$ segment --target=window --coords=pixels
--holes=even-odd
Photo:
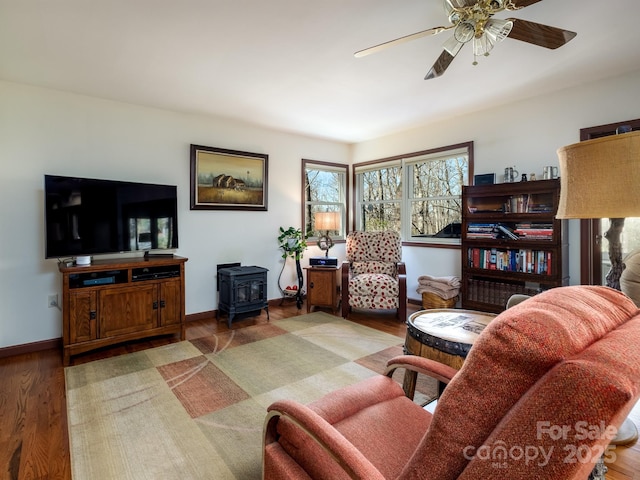
[[[356,195],[360,199],[357,218],[361,231],[390,230],[401,231],[402,190],[402,166],[400,162],[387,163],[382,166],[371,166],[371,169],[356,170]]]
[[[624,262],[626,256],[640,248],[640,218],[636,217],[628,217],[624,219],[624,225],[620,239],[622,246],[622,258]],[[599,285],[609,285],[606,278],[611,268],[611,261],[609,255],[609,241],[605,240],[604,233],[599,239],[599,250],[601,261],[600,272]],[[595,221],[600,223],[600,232],[607,232],[610,225],[610,219],[604,218]]]
[[[332,240],[344,239],[348,217],[346,207],[348,203],[347,187],[348,183],[348,169],[347,165],[307,160],[303,159],[302,166],[304,192],[303,217],[304,233],[310,232],[309,241],[317,241],[320,236],[328,234]],[[319,212],[337,212],[340,220],[339,224],[335,230],[318,232],[315,228],[315,214]]]
[[[378,230],[391,229],[399,232],[405,241],[424,243],[459,243],[459,238],[451,238],[456,229],[450,226],[461,223],[461,204],[462,186],[468,184],[472,173],[473,141],[468,143],[415,153],[354,166],[356,181],[356,222],[360,230]]]

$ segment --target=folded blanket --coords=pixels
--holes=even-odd
[[[460,287],[458,286],[451,286],[446,284],[430,281],[426,281],[428,282],[419,283],[419,287],[428,287],[441,292],[445,293],[453,291],[458,291]]]
[[[456,276],[451,276],[435,277],[427,275],[423,275],[418,278],[418,283],[422,285],[431,285],[435,282],[437,284],[442,284],[447,286],[456,287],[460,287],[460,278]]]
[[[459,293],[459,289],[457,288],[452,289],[444,291],[433,287],[420,285],[416,290],[420,295],[424,292],[432,293],[445,300],[457,297]]]

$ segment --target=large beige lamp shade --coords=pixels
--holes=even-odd
[[[630,132],[586,141],[562,147],[558,150],[561,191],[557,217],[563,219],[620,218],[640,216],[640,132]]]

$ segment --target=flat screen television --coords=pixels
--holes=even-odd
[[[44,175],[46,246],[45,258],[55,258],[126,252],[174,249],[178,247],[177,186],[51,175]]]

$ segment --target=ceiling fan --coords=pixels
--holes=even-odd
[[[444,0],[444,7],[451,25],[436,27],[402,37],[356,52],[355,57],[362,57],[402,43],[426,36],[434,35],[453,29],[453,34],[443,45],[443,51],[425,77],[426,80],[441,76],[449,66],[458,53],[466,43],[472,42],[474,58],[473,65],[477,64],[476,56],[488,56],[496,43],[503,41],[507,37],[551,49],[555,49],[567,43],[576,36],[576,33],[550,26],[515,18],[501,19],[492,18],[497,12],[520,10],[542,0]]]

